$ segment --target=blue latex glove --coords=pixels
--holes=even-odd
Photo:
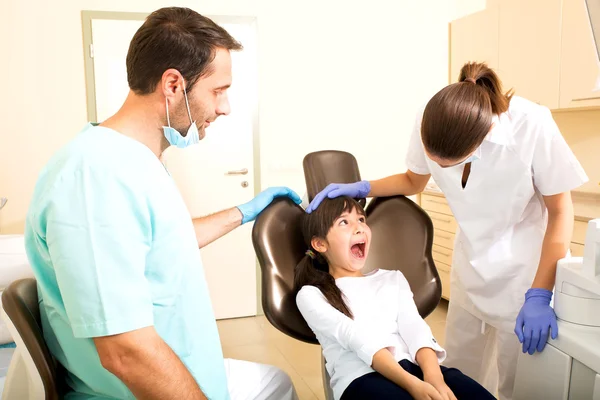
[[[555,313],[553,309],[550,305],[550,301],[552,297],[552,292],[548,290],[540,288],[532,288],[527,291],[525,295],[525,302],[519,313],[516,321],[515,332],[523,346],[523,353],[528,352],[531,356],[535,351],[542,352],[547,342],[550,328],[551,330],[552,339],[556,339],[558,335],[558,327]]]
[[[296,204],[300,204],[302,200],[299,195],[292,190],[286,187],[272,187],[263,191],[250,201],[236,207],[242,212],[242,224],[252,221],[276,198],[286,196],[292,199]]]
[[[367,197],[371,189],[370,182],[365,180],[353,183],[345,184],[334,183],[330,184],[324,189],[318,193],[306,209],[307,214],[315,210],[326,197],[330,198],[334,198],[346,195],[347,196],[357,199]]]

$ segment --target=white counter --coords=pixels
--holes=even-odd
[[[33,277],[33,273],[30,267],[25,251],[23,235],[0,235],[0,291],[4,290],[9,284],[16,280],[28,277]]]
[[[33,277],[33,273],[27,258],[24,245],[24,239],[23,235],[0,235],[0,299],[3,290],[14,281],[24,278]],[[0,318],[0,345],[12,342],[13,340],[8,331],[3,321]]]

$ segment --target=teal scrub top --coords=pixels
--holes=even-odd
[[[73,140],[55,154],[40,174],[26,219],[25,236],[26,251],[37,280],[42,323],[45,337],[51,352],[68,371],[68,383],[75,390],[67,398],[105,398],[134,399],[133,395],[119,379],[102,367],[92,338],[121,333],[152,326],[187,367],[207,397],[214,400],[229,399],[223,355],[191,216],[173,180],[155,154],[146,146],[115,131],[89,123]]]

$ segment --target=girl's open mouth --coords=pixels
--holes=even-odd
[[[365,252],[365,242],[358,242],[351,246],[351,252],[353,256],[360,259],[364,258]]]

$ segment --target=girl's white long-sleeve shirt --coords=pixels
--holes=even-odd
[[[331,306],[319,289],[313,286],[303,286],[296,297],[297,306],[322,347],[327,369],[331,378],[331,384],[335,399],[338,400],[351,382],[357,378],[375,371],[371,366],[374,354],[378,351],[385,348],[389,349],[398,362],[405,359],[417,364],[416,355],[421,348],[432,348],[436,353],[440,364],[444,360],[447,354],[434,338],[430,328],[418,313],[408,281],[400,271],[378,270],[362,277],[346,277],[336,279],[336,284],[342,292],[354,318],[350,318]]]

